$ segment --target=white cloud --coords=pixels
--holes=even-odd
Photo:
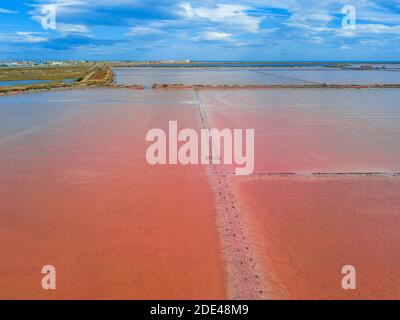
[[[35,9],[29,12],[32,20],[42,25],[42,20],[44,16],[42,10],[46,5],[50,4],[55,6],[56,10],[56,16],[57,20],[56,27],[55,31],[57,31],[64,34],[69,33],[89,33],[90,31],[85,25],[65,23],[61,23],[59,18],[63,14],[74,14],[77,9],[86,3],[82,1],[68,0],[57,0],[55,1],[46,1],[42,4],[34,5]]]
[[[357,24],[354,30],[350,30],[336,29],[334,31],[336,35],[343,37],[354,37],[364,35],[376,35],[389,34],[400,35],[400,25],[396,26],[391,26],[380,24]]]
[[[262,18],[249,15],[247,12],[253,8],[244,5],[228,4],[217,4],[211,7],[201,7],[193,8],[191,3],[184,2],[179,5],[183,11],[183,16],[189,19],[195,19],[208,21],[222,24],[228,27],[235,28],[239,30],[251,33],[255,33],[259,32]]]
[[[312,12],[306,12],[302,11],[304,12],[297,12],[293,14],[292,15],[287,21],[293,25],[300,24],[298,25],[307,24],[314,24],[319,25],[321,26],[326,25],[334,19],[332,15],[327,12],[322,11]]]
[[[98,8],[112,8],[124,6],[129,6],[134,5],[141,2],[137,0],[36,0],[37,4],[32,5],[35,9],[30,14],[40,14],[43,6],[51,4],[57,8],[57,14],[60,16],[72,15],[80,13],[90,13],[93,9]]]
[[[233,35],[229,33],[221,32],[214,32],[210,31],[208,32],[204,32],[200,37],[201,39],[213,41],[224,41],[231,40]]]
[[[56,27],[57,30],[64,33],[88,33],[89,31],[87,27],[83,25],[72,24],[68,24],[58,23]]]
[[[0,14],[15,14],[19,12],[11,10],[0,8]]]
[[[148,26],[134,26],[136,27],[132,27],[128,33],[125,34],[128,36],[138,36],[155,34],[159,34],[163,33],[163,31],[157,28]]]
[[[165,42],[161,45],[166,48],[177,43],[185,43],[182,47],[186,49],[187,41],[215,41],[209,45],[216,47],[219,41],[223,47],[243,45],[258,47],[266,46],[270,49],[274,46],[298,48],[306,43],[310,48],[327,46],[343,50],[352,42],[352,49],[364,41],[365,45],[373,43],[366,40],[385,39],[387,47],[399,40],[400,15],[396,4],[399,0],[382,1],[378,0],[328,0],[244,0],[240,1],[226,0],[162,0],[158,1],[132,0],[31,0],[37,5],[33,8],[36,16],[41,15],[41,6],[47,4],[57,4],[57,28],[62,32],[89,32],[89,26],[94,37],[99,36],[105,30],[116,36],[139,36],[134,40],[142,46],[148,45],[148,50],[154,50],[154,43],[162,38]],[[344,16],[341,12],[342,7],[349,4],[356,8],[357,23],[356,30],[342,30],[341,18]],[[142,12],[151,12],[151,18]],[[64,22],[73,23],[59,27]],[[140,8],[136,14],[135,8]],[[119,17],[122,23],[118,24]]]
[[[47,41],[47,38],[43,37],[41,32],[17,32],[16,33],[19,37],[14,40],[17,42],[21,42],[38,43]]]

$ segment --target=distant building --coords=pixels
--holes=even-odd
[[[369,70],[373,69],[372,65],[361,65],[360,68],[362,69]]]

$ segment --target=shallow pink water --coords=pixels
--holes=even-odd
[[[176,166],[154,167],[147,164],[145,157],[147,145],[144,137],[150,128],[166,128],[171,117],[187,127],[199,127],[199,112],[190,102],[193,92],[138,93],[126,91],[67,92],[19,97],[13,101],[15,110],[23,116],[22,108],[37,117],[22,119],[0,100],[0,111],[9,115],[3,119],[11,130],[0,137],[0,299],[221,299],[226,298],[225,272],[215,218],[214,195],[209,185],[205,168]],[[41,289],[41,267],[49,264],[55,266],[57,271],[57,290],[48,292]],[[44,107],[47,115],[40,115]]]
[[[211,125],[218,128],[231,128],[255,129],[255,154],[256,172],[278,173],[295,172],[400,172],[400,104],[400,91],[395,90],[295,90],[251,90],[201,91],[201,98],[208,111]]]

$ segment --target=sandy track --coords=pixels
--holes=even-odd
[[[208,168],[210,185],[214,191],[217,211],[217,218],[223,249],[228,276],[228,281],[229,297],[232,299],[260,299],[271,298],[264,282],[264,277],[260,269],[250,241],[245,218],[242,213],[232,192],[228,176],[223,166],[210,164]],[[198,90],[195,90],[200,115],[204,129],[210,129],[207,113],[202,104]],[[212,161],[211,153],[209,156]]]

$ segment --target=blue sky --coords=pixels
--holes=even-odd
[[[400,0],[387,1],[361,0],[329,1],[307,0],[249,0],[243,1],[205,0],[201,1],[177,0],[31,0],[0,0],[0,59],[68,59],[113,60],[160,60],[164,59],[217,60],[292,61],[373,60],[400,61]],[[51,4],[56,8],[56,30],[45,30],[42,26],[42,7]],[[343,14],[341,9],[347,5],[354,7],[356,15],[355,29],[347,30],[342,27]]]

